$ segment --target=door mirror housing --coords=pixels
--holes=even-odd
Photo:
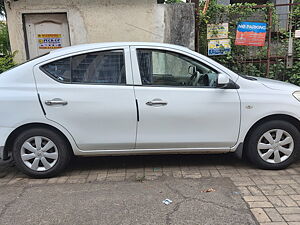
[[[221,87],[227,85],[230,81],[229,77],[225,74],[222,73],[218,75],[218,82],[217,80],[218,87]]]
[[[189,66],[188,71],[189,74],[194,75],[197,71],[196,67],[194,66]]]
[[[218,75],[217,87],[219,88],[226,89],[239,89],[239,86],[234,82],[230,79],[229,79],[228,75],[222,73]]]

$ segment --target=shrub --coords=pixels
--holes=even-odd
[[[16,64],[13,60],[15,54],[11,54],[9,55],[5,55],[7,56],[0,57],[0,73],[2,73],[11,68],[15,66],[16,66]]]

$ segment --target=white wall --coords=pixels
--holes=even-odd
[[[165,27],[164,20],[164,11],[165,5],[157,4],[157,0],[51,0],[21,0],[17,1],[10,1],[10,5],[6,3],[7,16],[7,20],[9,31],[12,50],[18,52],[15,59],[18,63],[26,60],[26,55],[24,33],[22,21],[22,14],[27,13],[45,13],[66,12],[68,17],[71,45],[86,43],[100,42],[121,41],[139,41],[164,42],[164,31]]]

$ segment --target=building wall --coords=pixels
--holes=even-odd
[[[164,22],[165,26],[164,33],[164,42],[169,43],[181,45],[185,46],[191,49],[194,49],[195,40],[195,27],[194,8],[189,4],[166,4],[164,10],[164,18],[165,18]]]
[[[71,45],[86,43],[120,41],[132,41],[155,42],[171,42],[170,33],[166,31],[166,21],[172,21],[165,12],[168,5],[161,4],[157,4],[157,0],[70,0],[19,0],[6,3],[7,16],[7,20],[12,50],[18,52],[15,61],[21,62],[26,60],[26,54],[22,15],[25,13],[67,13],[69,28]],[[181,38],[189,41],[182,42],[179,40],[177,44],[181,44],[194,49],[194,24],[192,20],[192,29],[188,29]],[[193,12],[193,4],[180,4],[189,12]],[[190,18],[194,19],[193,13]],[[179,12],[184,13],[184,9]]]

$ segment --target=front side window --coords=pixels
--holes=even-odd
[[[138,49],[137,54],[141,78],[142,84],[145,85],[172,86],[202,87],[216,87],[218,73],[214,70],[207,66],[189,57],[179,54],[173,52],[156,50],[142,49]]]
[[[95,52],[73,56],[65,59],[55,61],[45,65],[41,67],[43,71],[52,76],[56,80],[68,83],[96,84],[125,84],[126,82],[125,62],[124,58],[124,54],[122,50],[116,50],[114,51],[109,51]]]

